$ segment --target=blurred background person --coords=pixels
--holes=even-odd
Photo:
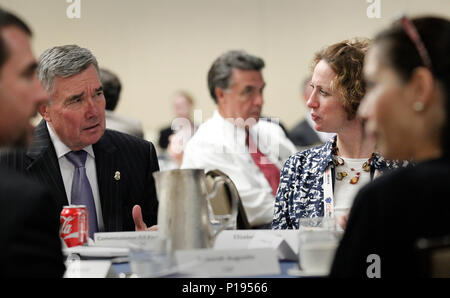
[[[377,273],[367,268],[371,263],[366,261],[369,255],[376,255],[379,259],[378,276],[389,278],[402,278],[427,276],[427,269],[422,270],[420,252],[415,246],[419,238],[435,239],[450,234],[450,226],[448,222],[450,215],[450,117],[450,20],[434,17],[424,17],[416,18],[411,21],[404,17],[390,28],[378,34],[367,56],[364,71],[368,90],[358,113],[366,122],[365,129],[367,135],[376,138],[379,150],[389,159],[411,159],[417,164],[413,167],[403,168],[382,177],[363,188],[358,194],[351,210],[346,230],[336,254],[331,273],[331,277],[368,277],[368,273]]]
[[[194,107],[194,98],[186,91],[181,90],[175,93],[173,100],[173,109],[175,117],[170,125],[160,130],[160,134],[158,143],[161,150],[158,156],[161,170],[165,170],[179,168],[181,165],[185,146],[187,142],[193,135],[196,129],[192,116]]]
[[[105,111],[106,124],[106,128],[114,130],[133,135],[140,138],[144,138],[144,134],[141,122],[135,119],[130,118],[119,115],[114,112],[120,99],[120,95],[122,87],[121,83],[117,75],[106,69],[102,68],[100,70],[100,79],[103,86],[103,89],[106,102]]]
[[[184,153],[184,149],[187,142],[192,136],[188,130],[181,130],[169,136],[169,144],[167,149],[165,153],[160,158],[160,166],[162,163],[165,169],[178,168],[181,166]]]
[[[333,137],[336,133],[330,133],[326,132],[318,131],[314,128],[315,124],[311,117],[309,110],[309,108],[303,120],[293,127],[289,132],[288,136],[291,140],[297,147],[299,151],[312,147],[316,145],[320,145],[326,142]],[[301,95],[306,105],[312,91],[311,82],[311,76],[303,80],[301,87]]]
[[[394,165],[386,162],[376,151],[374,139],[365,137],[361,120],[356,117],[357,108],[365,93],[365,86],[362,73],[364,58],[370,42],[366,40],[346,40],[332,45],[315,54],[314,67],[311,83],[312,90],[306,105],[311,109],[311,117],[315,124],[315,130],[329,132],[335,132],[336,136],[321,146],[299,152],[288,159],[281,171],[280,185],[276,197],[273,229],[298,229],[300,218],[311,217],[320,217],[335,218],[343,229],[348,213],[355,195],[361,187],[378,176],[381,172]]]
[[[175,116],[174,119],[181,119],[171,123],[170,125],[160,130],[160,134],[158,143],[160,148],[164,150],[168,149],[169,141],[169,137],[177,131],[183,129],[190,129],[193,135],[194,128],[194,124],[192,119],[192,115],[194,106],[194,100],[192,96],[186,91],[178,91],[174,96],[172,103],[173,111]],[[182,119],[186,119],[189,121],[183,121]]]
[[[59,234],[59,225],[60,221],[58,209],[55,200],[43,186],[32,181],[13,170],[0,166],[0,277],[62,277],[65,270]],[[36,72],[37,62],[32,52],[30,41],[32,34],[31,30],[24,22],[14,15],[0,8],[0,146],[14,146],[27,144],[32,138],[33,127],[30,119],[35,115],[40,104],[46,103],[48,95],[40,83]]]

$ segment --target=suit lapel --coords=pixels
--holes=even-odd
[[[36,177],[46,185],[53,186],[51,189],[57,197],[57,202],[61,207],[68,204],[67,197],[59,165],[54,147],[51,141],[45,120],[42,120],[36,128],[34,134],[34,141],[31,147],[28,149],[26,154],[29,159],[29,162],[26,166],[26,170]]]
[[[117,148],[111,141],[108,131],[106,129],[105,133],[99,141],[95,144],[93,146],[95,156],[97,179],[101,204],[104,223],[106,230],[116,230],[122,226],[124,220],[117,214],[122,214],[121,210],[120,195],[120,179],[115,179],[116,175],[116,171],[121,171],[120,158],[117,157]]]

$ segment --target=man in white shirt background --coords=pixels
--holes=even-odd
[[[239,192],[250,225],[254,228],[270,228],[273,215],[274,198],[279,182],[279,171],[285,160],[296,151],[295,147],[286,136],[278,124],[267,121],[259,121],[263,105],[263,92],[265,84],[261,71],[264,66],[264,61],[260,58],[250,55],[243,51],[229,51],[215,60],[208,73],[208,83],[210,94],[218,106],[212,118],[203,123],[186,145],[181,168],[202,168],[206,171],[218,169],[228,175],[235,184]]]

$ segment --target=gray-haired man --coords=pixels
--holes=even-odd
[[[75,45],[50,48],[41,55],[38,70],[39,78],[49,95],[49,102],[41,106],[39,111],[43,119],[35,129],[33,146],[25,153],[14,152],[3,158],[3,161],[25,172],[54,191],[59,207],[70,204],[82,204],[88,206],[90,225],[90,235],[97,231],[122,231],[146,228],[146,224],[151,225],[156,224],[158,203],[152,173],[159,170],[155,149],[151,143],[135,137],[114,131],[105,130],[105,102],[102,85],[99,79],[99,69],[97,61],[90,51]]]
[[[242,51],[229,51],[215,60],[208,73],[208,84],[210,93],[218,108],[214,113],[213,117],[200,126],[193,138],[187,143],[183,158],[182,168],[202,168],[206,170],[219,169],[228,175],[234,182],[239,192],[250,224],[255,228],[270,228],[273,217],[274,197],[278,186],[281,166],[290,155],[295,153],[295,147],[286,136],[279,125],[266,121],[259,121],[263,105],[263,91],[265,84],[261,71],[264,66],[264,60]]]

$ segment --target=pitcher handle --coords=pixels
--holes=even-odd
[[[231,216],[230,220],[237,220],[238,204],[238,200],[239,196],[236,189],[233,184],[230,178],[221,175],[217,177],[216,176],[211,192],[207,194],[206,198],[207,198],[209,214],[213,219],[217,219],[212,209],[210,201],[217,193],[219,186],[226,184],[230,192],[231,196]],[[211,236],[215,237],[222,231],[227,227],[227,222],[221,224],[223,225]]]

